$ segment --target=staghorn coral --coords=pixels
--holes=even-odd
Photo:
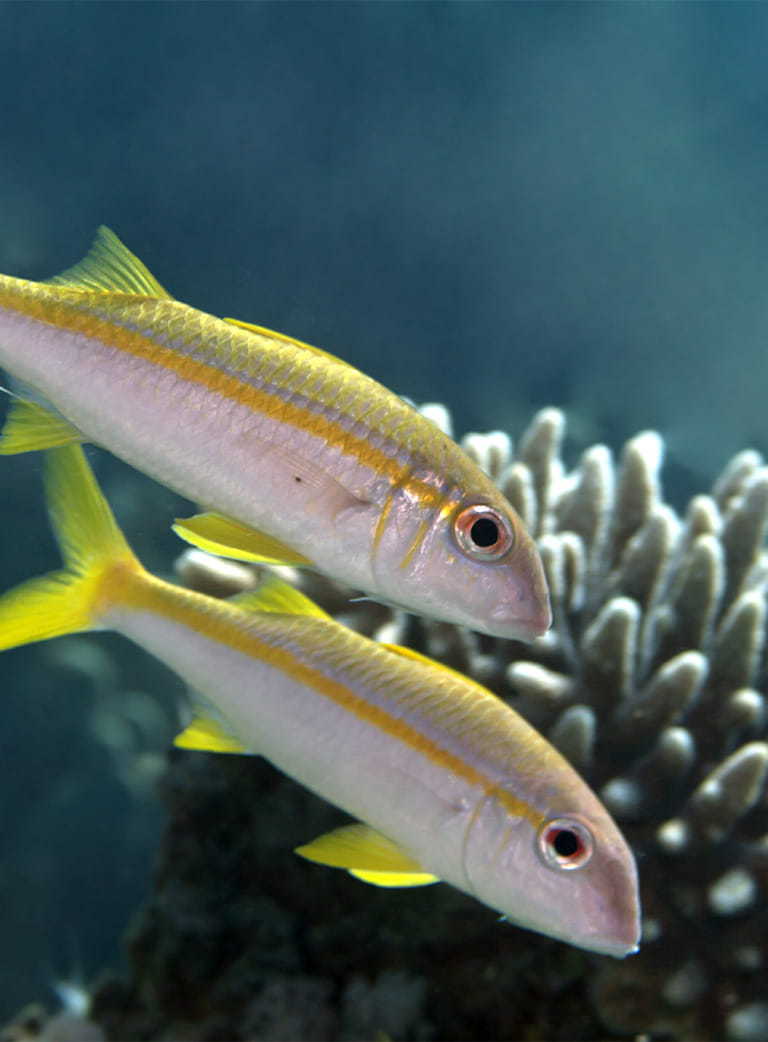
[[[706,495],[695,496],[682,518],[662,500],[659,485],[663,443],[655,433],[642,433],[627,444],[617,466],[605,446],[590,447],[571,473],[562,463],[563,416],[551,408],[537,415],[514,455],[509,438],[501,433],[467,435],[462,444],[496,480],[539,538],[552,592],[555,626],[532,646],[498,640],[359,601],[316,575],[298,577],[307,591],[344,621],[380,639],[410,644],[482,680],[548,735],[590,781],[620,822],[638,857],[645,914],[642,951],[623,963],[585,955],[518,930],[502,930],[477,906],[448,888],[393,896],[358,886],[336,873],[308,874],[284,857],[291,846],[333,823],[335,813],[260,762],[175,755],[164,788],[173,813],[154,896],[131,937],[132,980],[105,985],[95,997],[94,1013],[114,1036],[216,1038],[347,1038],[364,1023],[371,1035],[388,1025],[371,1019],[370,996],[392,979],[408,982],[410,1004],[397,1026],[398,1037],[591,1038],[604,1032],[692,1039],[762,1040],[768,1033],[768,839],[765,626],[768,557],[762,545],[768,517],[768,470],[754,451],[739,454]],[[184,556],[178,570],[192,585],[229,591],[254,581],[249,569],[208,564],[194,553]],[[447,429],[450,420],[443,407],[427,406],[425,412]]]

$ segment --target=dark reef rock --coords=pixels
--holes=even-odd
[[[157,870],[155,893],[131,929],[128,945],[132,970],[129,982],[109,978],[95,992],[92,1015],[112,1039],[269,1040],[488,1038],[594,1038],[598,1024],[583,1012],[589,1007],[583,989],[590,957],[498,922],[492,912],[446,886],[416,891],[383,891],[365,886],[342,874],[310,867],[292,854],[292,847],[341,821],[340,814],[259,760],[174,752],[163,786],[172,817]],[[554,1023],[541,1012],[556,1004],[569,1014],[565,1023]]]

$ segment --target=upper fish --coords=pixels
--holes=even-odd
[[[95,482],[79,445],[48,452],[45,473],[49,510],[64,558],[65,569],[28,582],[0,598],[0,649],[85,629],[115,629],[164,662],[190,686],[203,710],[176,742],[183,746],[217,751],[256,753],[360,821],[297,848],[308,859],[346,869],[363,880],[383,886],[412,886],[444,879],[523,926],[587,949],[620,957],[636,950],[640,926],[634,856],[605,808],[566,760],[513,709],[471,680],[410,650],[376,643],[340,625],[294,589],[273,577],[255,592],[224,602],[169,584],[147,573],[130,550]]]
[[[178,524],[179,534],[206,549],[234,557],[310,566],[379,600],[496,636],[529,640],[547,631],[551,618],[547,587],[537,548],[518,516],[495,485],[455,443],[400,397],[334,356],[282,334],[235,320],[217,318],[172,298],[148,270],[108,229],[101,227],[85,260],[46,283],[0,276],[0,365],[14,377],[16,391],[0,445],[0,453],[12,453],[82,441],[97,443],[210,512]]]

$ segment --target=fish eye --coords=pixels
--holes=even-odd
[[[506,554],[514,544],[514,534],[508,520],[494,508],[484,504],[475,504],[464,508],[456,515],[453,525],[454,537],[460,549],[473,558],[481,560],[497,560]]]
[[[588,828],[580,822],[570,818],[556,818],[545,823],[539,831],[537,839],[539,852],[545,864],[552,868],[560,870],[571,870],[581,868],[590,861],[594,848],[594,843],[592,835]]]

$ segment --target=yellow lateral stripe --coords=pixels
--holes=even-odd
[[[229,616],[227,607],[222,604],[219,611],[211,612],[209,597],[171,585],[146,573],[139,575],[126,568],[113,575],[110,588],[110,604],[162,614],[207,639],[227,646],[232,650],[268,664],[284,673],[390,737],[400,741],[438,766],[457,775],[470,784],[479,787],[487,795],[494,794],[511,814],[525,819],[538,828],[544,817],[523,800],[500,788],[497,783],[457,755],[445,749],[411,725],[393,716],[384,709],[371,703],[347,686],[305,663],[289,650],[272,646],[246,630]]]
[[[319,437],[350,455],[379,474],[397,482],[408,467],[326,417],[271,392],[253,386],[230,376],[217,367],[186,356],[155,341],[150,337],[99,317],[84,309],[68,307],[65,300],[52,302],[30,294],[3,292],[0,283],[0,306],[7,307],[48,324],[100,340],[107,346],[170,371],[182,380],[200,385],[210,392]],[[423,505],[438,505],[441,495],[433,486],[417,479],[407,485]]]

